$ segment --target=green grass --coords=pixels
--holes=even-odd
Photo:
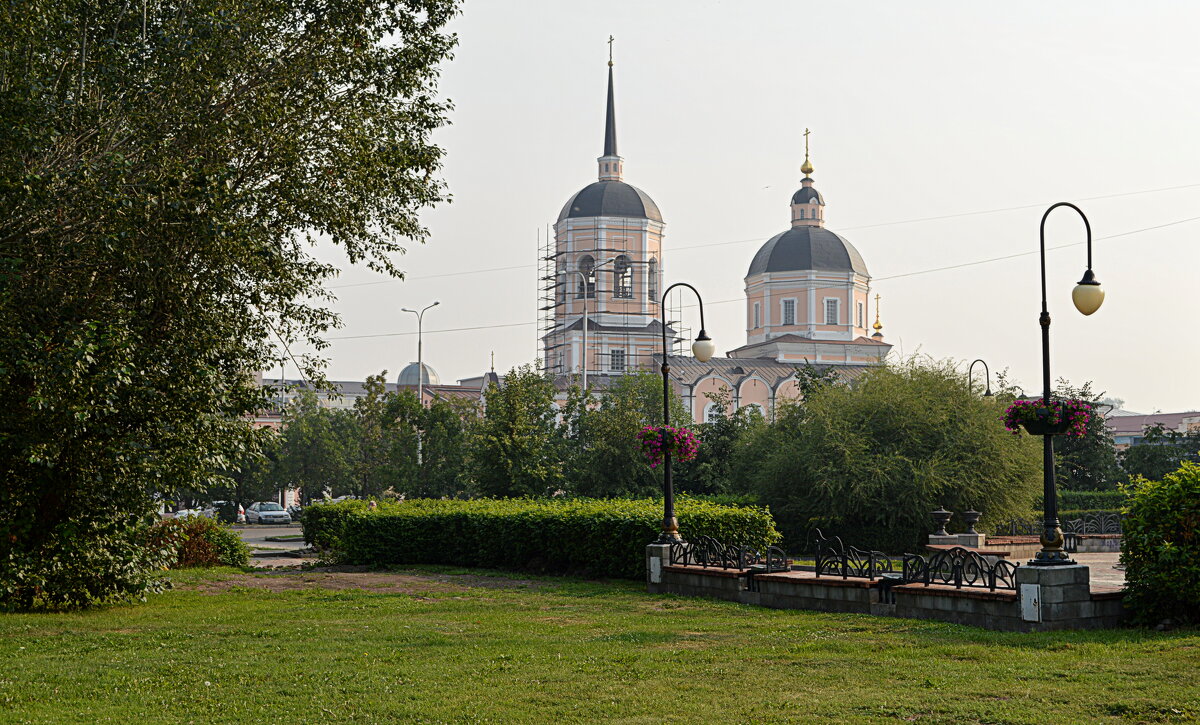
[[[139,604],[78,613],[0,616],[0,723],[469,722],[587,723],[840,722],[986,723],[1185,722],[1200,716],[1200,633],[1126,630],[1086,633],[1010,634],[911,620],[770,610],[714,601],[647,595],[637,583],[592,583],[566,579],[487,580],[480,571],[428,568],[403,592],[315,589],[272,593],[254,587],[281,580],[278,575],[247,578],[231,570],[178,573],[180,588]],[[243,583],[219,594],[196,591],[195,586],[228,586]]]

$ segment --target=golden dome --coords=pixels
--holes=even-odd
[[[807,156],[805,160],[800,168],[801,172],[807,176],[813,173],[814,169],[812,165]]]

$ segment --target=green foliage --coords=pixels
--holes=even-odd
[[[705,422],[694,427],[701,444],[696,458],[679,466],[675,475],[676,487],[680,491],[711,494],[733,493],[744,494],[746,489],[734,489],[737,478],[734,469],[738,462],[736,455],[740,445],[768,424],[757,408],[745,407],[734,410],[731,395],[728,389],[722,388],[719,392],[706,394],[718,414],[713,422]]]
[[[1126,583],[1125,603],[1130,608],[1133,622],[1150,626],[1165,618],[1191,622],[1199,621],[1196,605],[1200,598],[1200,465],[1186,461],[1177,471],[1164,475],[1158,482],[1136,477],[1127,487],[1130,497],[1128,512],[1123,522],[1122,561],[1125,565]]]
[[[1057,496],[1059,509],[1078,510],[1118,510],[1126,505],[1128,497],[1125,491],[1120,490],[1110,491],[1079,491],[1059,490]],[[1035,505],[1040,508],[1041,502],[1040,497]]]
[[[555,387],[552,378],[537,372],[530,364],[511,370],[505,377],[503,385],[491,384],[486,392],[486,403],[483,414],[473,428],[470,446],[470,468],[479,492],[486,496],[544,496],[563,488],[566,483],[562,462],[563,440],[556,419],[554,404]]]
[[[647,372],[637,372],[617,377],[599,394],[598,399],[579,397],[579,390],[572,391],[575,396],[567,407],[561,432],[567,438],[569,478],[566,489],[573,494],[594,497],[646,496],[662,490],[662,470],[651,468],[638,443],[638,434],[644,426],[662,426],[663,412],[662,376]],[[690,426],[690,417],[677,396],[672,394],[670,402],[672,421],[677,425]]]
[[[366,565],[435,564],[490,567],[541,572],[576,572],[595,577],[643,578],[645,574],[645,547],[661,532],[662,502],[652,499],[507,499],[503,500],[413,500],[373,512],[357,509],[344,515],[339,546],[346,562]],[[709,535],[726,542],[746,544],[761,548],[778,542],[780,536],[766,509],[726,507],[693,500],[680,502],[676,510],[683,536]]]
[[[204,516],[190,516],[185,518],[164,519],[151,527],[149,535],[153,541],[166,543],[174,547],[174,554],[168,565],[172,568],[211,567],[218,566],[245,567],[249,565],[250,548],[229,526]]]
[[[1115,491],[1118,484],[1124,477],[1118,462],[1113,440],[1101,415],[1091,414],[1085,434],[1081,436],[1056,436],[1054,442],[1057,486],[1063,491]],[[1096,405],[1103,394],[1092,392],[1090,381],[1077,388],[1061,378],[1053,393],[1059,398],[1080,400]]]
[[[1039,445],[1028,436],[1014,436],[1002,427],[1003,404],[968,392],[965,379],[951,364],[913,361],[871,369],[851,385],[818,385],[800,405],[781,406],[774,425],[765,428],[747,444],[739,459],[747,462],[754,490],[771,509],[791,546],[802,544],[810,527],[817,525],[857,546],[899,552],[919,545],[932,526],[928,512],[941,506],[960,512],[974,507],[998,522],[1027,512],[1040,485]]]
[[[362,487],[355,475],[359,449],[359,424],[354,411],[326,408],[321,406],[316,393],[303,390],[285,409],[283,417],[283,429],[278,462],[274,469],[275,482],[278,488],[298,487],[310,497],[328,494],[333,496],[358,495]]]
[[[336,549],[339,545],[344,522],[354,513],[368,511],[369,501],[351,499],[333,503],[324,503],[316,500],[303,509],[300,522],[305,543],[325,550]],[[385,508],[396,505],[391,502],[377,502],[378,507]]]
[[[323,348],[322,334],[337,322],[321,284],[337,270],[312,256],[309,243],[318,236],[339,245],[349,260],[398,276],[393,260],[405,239],[425,239],[418,212],[446,196],[437,174],[442,154],[429,137],[445,121],[448,105],[436,99],[437,64],[447,58],[456,40],[442,30],[458,9],[452,0],[345,0],[332,4],[284,0],[256,3],[204,0],[176,3],[27,0],[0,11],[0,266],[0,479],[0,596],[5,604],[86,604],[145,593],[159,558],[140,546],[156,495],[204,489],[255,445],[244,416],[269,407],[270,392],[258,387],[248,372],[275,367],[293,342]],[[317,358],[305,357],[306,378],[319,379]]]
[[[1159,424],[1146,429],[1141,442],[1126,449],[1121,456],[1121,465],[1130,476],[1138,476],[1152,480],[1158,480],[1167,474],[1176,471],[1184,461],[1200,461],[1200,433],[1183,434],[1177,431],[1164,429],[1163,425]]]

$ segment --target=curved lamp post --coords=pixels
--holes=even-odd
[[[1072,292],[1072,299],[1077,309],[1084,315],[1091,315],[1101,306],[1105,295],[1092,270],[1092,238],[1090,224],[1086,216],[1076,205],[1066,202],[1059,202],[1049,207],[1042,217],[1040,229],[1040,257],[1042,306],[1039,321],[1041,327],[1042,349],[1043,405],[1049,406],[1051,402],[1051,386],[1049,348],[1050,315],[1047,308],[1046,291],[1045,222],[1050,213],[1058,207],[1067,207],[1076,211],[1084,222],[1087,238],[1087,268],[1081,280]],[[1063,537],[1058,518],[1054,465],[1053,436],[1047,433],[1044,437],[1043,450],[1044,485],[1044,512],[1043,529],[1040,539],[1042,548],[1028,564],[1041,566],[1075,564],[1063,549]]]
[[[986,362],[981,359],[977,359],[970,364],[968,371],[968,390],[973,392],[973,385],[972,375],[974,366],[979,363],[983,364],[985,371],[986,390],[983,397],[990,397],[993,395],[990,389],[990,371]]]
[[[440,301],[435,301],[419,311],[407,308],[401,308],[401,311],[411,313],[416,315],[418,319],[418,399],[419,405],[424,406],[423,395],[424,380],[425,374],[422,356],[422,337],[423,315],[426,311],[440,304]],[[422,439],[420,429],[417,430],[417,461],[418,465],[422,465]]]
[[[680,282],[671,285],[663,293],[660,305],[662,320],[662,362],[664,427],[670,424],[670,411],[669,404],[670,396],[668,355],[665,320],[666,321],[665,307],[667,296],[675,287],[686,287],[695,293],[699,302],[701,327],[700,331],[692,346],[692,353],[699,362],[709,361],[715,352],[715,344],[706,334],[704,323],[703,301],[697,290],[690,284]],[[658,544],[668,544],[682,541],[674,511],[674,497],[672,475],[672,463],[670,447],[664,453],[664,515],[662,532],[657,540]]]

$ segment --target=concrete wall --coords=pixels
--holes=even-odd
[[[1004,631],[1041,631],[1118,627],[1124,616],[1121,591],[1092,591],[1089,568],[1082,565],[1041,567],[1020,566],[1016,574],[1017,590],[956,589],[947,585],[904,584],[887,587],[888,582],[861,578],[817,577],[811,572],[799,571],[767,573],[712,568],[671,566],[668,562],[669,547],[655,544],[647,548],[647,584],[649,592],[708,597],[774,608],[872,614],[944,621]]]

